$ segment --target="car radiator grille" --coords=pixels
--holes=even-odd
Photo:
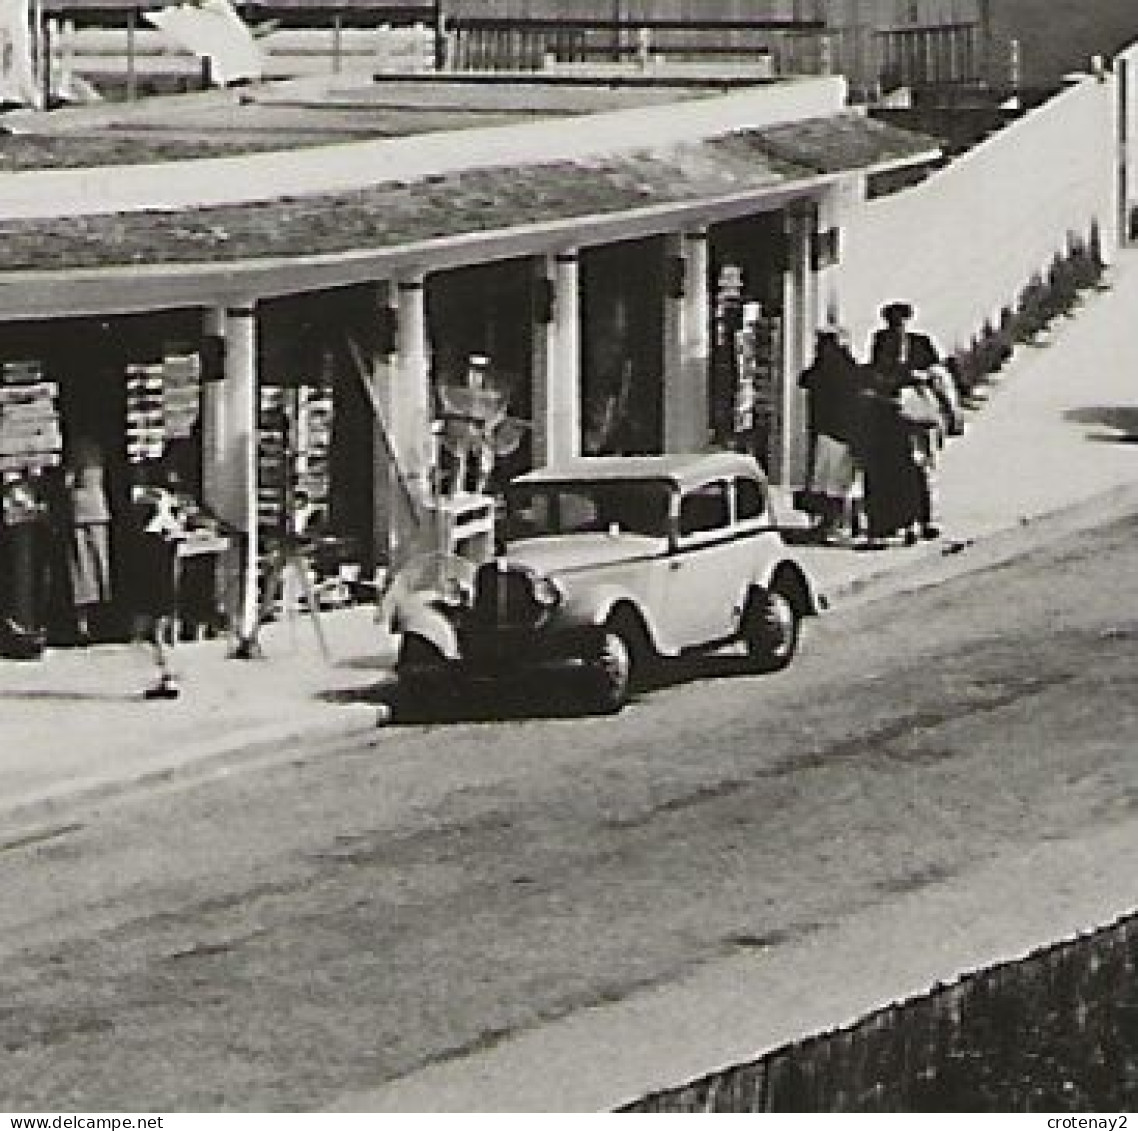
[[[543,610],[535,599],[531,577],[528,571],[516,567],[501,569],[495,561],[481,566],[476,575],[473,604],[471,611],[473,623],[486,627],[535,627],[542,618]]]

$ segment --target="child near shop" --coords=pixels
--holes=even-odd
[[[180,480],[174,468],[160,464],[145,482],[135,486],[132,491],[133,527],[133,604],[136,616],[136,636],[147,640],[152,648],[157,670],[157,680],[142,693],[147,700],[170,700],[178,698],[180,692],[170,662],[170,653],[176,640],[178,608],[178,544],[186,535],[186,512],[179,492]]]

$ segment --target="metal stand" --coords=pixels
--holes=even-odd
[[[323,627],[318,597],[310,575],[308,555],[301,540],[286,537],[272,552],[267,563],[264,589],[252,634],[239,642],[235,651],[236,658],[254,658],[263,654],[258,637],[260,626],[268,620],[276,602],[280,600],[295,640],[299,605],[289,599],[290,579],[294,584],[293,591],[302,594],[311,617],[314,633],[323,659],[329,663],[333,658]]]

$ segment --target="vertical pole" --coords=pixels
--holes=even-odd
[[[434,55],[434,64],[436,72],[446,69],[446,17],[443,0],[433,0]]]
[[[132,7],[127,10],[126,39],[126,65],[127,69],[126,84],[126,99],[129,103],[137,98],[137,14],[137,8]]]
[[[992,45],[993,29],[991,0],[979,0],[978,16],[974,39],[978,39],[977,50],[971,53],[976,55],[975,65],[969,77],[974,80],[978,78],[985,84],[992,82]]]
[[[1133,97],[1132,86],[1132,58],[1130,54],[1122,54],[1116,58],[1117,84],[1117,209],[1117,245],[1125,247],[1131,244],[1130,204],[1131,192],[1131,102]]]
[[[75,25],[73,20],[68,19],[60,22],[60,32],[58,36],[60,60],[60,91],[66,93],[73,89],[74,61]]]
[[[42,5],[42,0],[37,0],[38,20],[39,18],[41,95],[43,109],[50,110],[52,103],[52,63],[53,41],[51,21],[45,18]]]
[[[333,19],[332,40],[332,73],[337,74],[342,70],[343,32],[343,19],[340,12],[336,12]]]
[[[376,317],[385,320],[380,329],[378,346],[371,360],[370,394],[375,414],[373,426],[372,516],[375,563],[390,566],[399,559],[401,547],[410,532],[406,529],[407,505],[401,491],[393,432],[396,410],[396,384],[398,365],[397,338],[392,320],[396,317],[396,288],[387,280],[376,283],[375,298]]]

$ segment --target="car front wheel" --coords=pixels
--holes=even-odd
[[[432,711],[448,706],[455,697],[455,682],[451,668],[444,656],[431,642],[414,633],[407,633],[402,639],[396,664],[399,700],[402,706],[414,712]]]
[[[755,592],[749,601],[742,628],[742,636],[752,670],[759,672],[772,672],[782,670],[788,666],[796,654],[800,631],[800,615],[794,603],[786,594],[776,588],[765,592]]]
[[[622,620],[618,619],[606,624],[601,632],[595,652],[587,661],[590,706],[601,713],[610,714],[620,712],[632,693],[636,659],[635,633]]]

